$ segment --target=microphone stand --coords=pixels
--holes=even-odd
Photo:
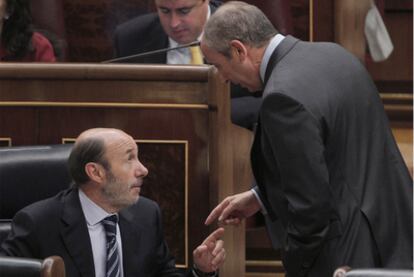
[[[171,48],[167,48],[141,53],[136,54],[122,57],[112,59],[103,61],[100,63],[110,63],[126,61],[131,59],[138,58],[146,56],[154,55],[155,54],[164,53],[172,50],[176,50],[200,45],[200,43],[199,41],[195,41],[190,43]]]

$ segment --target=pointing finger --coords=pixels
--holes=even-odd
[[[218,205],[214,208],[207,218],[205,222],[205,225],[209,225],[215,220],[220,217],[224,209],[228,206],[229,202],[229,201],[227,198],[224,200]]]

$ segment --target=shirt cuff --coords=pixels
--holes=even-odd
[[[203,272],[197,268],[198,267],[194,264],[193,266],[192,273],[194,277],[214,277],[218,276],[217,271],[207,273]]]
[[[253,187],[250,191],[253,193],[256,198],[258,202],[261,207],[261,213],[266,216],[268,214],[267,210],[264,205],[259,196],[257,192]]]

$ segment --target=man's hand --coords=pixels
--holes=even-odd
[[[260,205],[258,201],[254,195],[252,191],[247,191],[226,198],[213,210],[207,218],[205,222],[206,226],[207,225],[211,224],[214,220],[218,219],[218,225],[238,225],[241,221],[243,219],[251,216],[260,210]]]
[[[215,271],[221,266],[225,259],[225,250],[223,246],[224,244],[222,240],[219,239],[223,236],[224,232],[224,228],[218,228],[205,239],[201,245],[196,248],[193,252],[193,256],[194,262],[197,268],[201,271],[206,273]]]

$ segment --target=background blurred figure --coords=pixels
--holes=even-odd
[[[136,17],[117,27],[115,33],[114,40],[115,56],[120,57],[127,56],[139,53],[176,46],[193,42],[200,39],[204,25],[211,13],[214,13],[218,5],[216,2],[205,0],[154,0],[157,9],[157,13],[152,13]],[[189,48],[184,48],[146,57],[138,60],[132,60],[129,62],[150,63],[179,64],[189,64],[191,59],[191,54]]]
[[[204,26],[209,17],[217,8],[221,3],[220,1],[198,0],[154,0],[157,9],[157,13],[152,13],[137,17],[117,27],[114,38],[115,57],[123,57],[155,50],[178,46],[200,40]],[[252,96],[246,89],[236,85],[231,85],[231,118],[233,123],[252,130],[257,119],[257,113],[261,104],[261,98]],[[124,62],[137,63],[183,64],[191,64],[193,59],[190,48],[183,48],[179,49],[135,59],[131,59]],[[199,55],[202,61],[201,52],[195,55]],[[199,51],[198,47],[193,50]]]
[[[32,19],[30,11],[30,1],[26,0],[0,0],[0,36],[1,40],[0,49],[0,61],[42,62],[55,62],[56,60],[53,48],[49,40],[38,32],[34,32],[32,24]]]

